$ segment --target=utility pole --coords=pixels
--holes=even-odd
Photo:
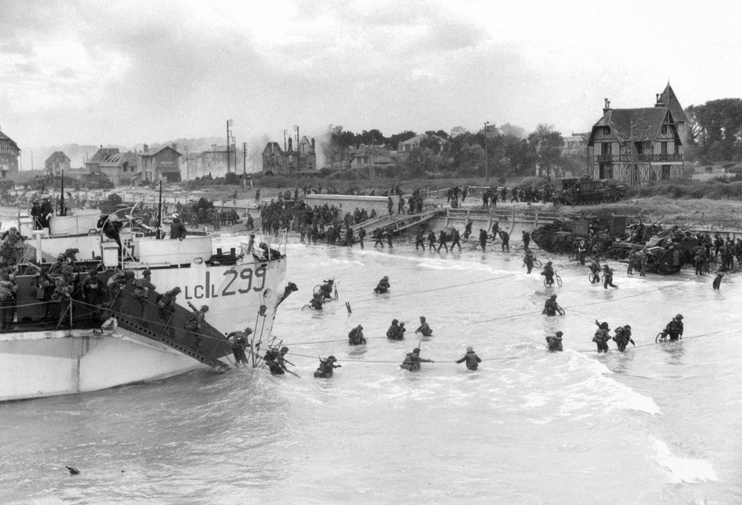
[[[485,183],[489,183],[488,160],[488,150],[487,133],[489,122],[485,122],[484,125],[484,129],[485,151]]]
[[[189,174],[188,155],[188,147],[186,144],[185,148],[186,162],[186,181],[190,180],[189,179]]]
[[[233,125],[233,121],[234,120],[231,119],[227,120],[227,173],[231,172],[230,171],[230,166],[231,162],[230,157],[230,147],[232,134],[231,136],[231,130],[230,130]]]
[[[247,150],[247,146],[246,142],[243,142],[243,177],[246,173],[246,162]]]
[[[285,174],[288,175],[288,160],[287,139],[287,130],[284,130],[284,154],[285,170]],[[265,166],[264,169],[265,171]]]
[[[300,153],[299,134],[299,126],[294,124],[294,128],[296,132],[296,168],[297,172],[298,172],[300,168],[299,163],[300,157],[301,151]]]

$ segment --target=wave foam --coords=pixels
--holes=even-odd
[[[671,482],[676,483],[690,483],[698,481],[717,481],[718,479],[714,470],[709,462],[703,460],[690,458],[684,458],[673,455],[666,443],[657,439],[652,437],[655,443],[655,447],[657,451],[657,461],[660,465],[669,469],[671,473]]]
[[[590,375],[582,385],[591,393],[578,395],[578,400],[586,400],[581,397],[590,397],[594,393],[599,393],[599,395],[608,406],[608,410],[619,408],[641,411],[653,415],[661,413],[660,409],[651,397],[644,396],[622,383],[611,378],[613,372],[602,363],[576,352],[572,354],[569,365],[569,370],[583,369],[587,366]],[[577,394],[580,388],[573,388]]]

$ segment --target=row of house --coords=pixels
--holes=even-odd
[[[163,146],[155,150],[150,151],[146,143],[142,152],[122,152],[117,148],[105,148],[101,146],[94,156],[85,162],[85,171],[90,174],[105,174],[115,186],[135,184],[144,181],[155,182],[159,181],[166,182],[177,182],[181,181],[180,162],[181,155],[177,150],[177,145]]]
[[[688,139],[688,119],[669,82],[662,93],[658,93],[653,107],[625,109],[613,109],[606,98],[602,117],[596,122],[589,133],[564,137],[564,153],[586,155],[588,176],[603,179],[614,179],[630,185],[681,177],[684,170],[684,147]],[[180,182],[181,178],[181,155],[175,144],[150,151],[146,144],[142,152],[120,152],[118,148],[100,148],[84,165],[88,174],[104,174],[116,185],[128,185],[146,181]],[[395,152],[383,146],[361,145],[349,151],[340,162],[344,168],[384,168],[393,167],[425,143],[440,151],[445,149],[447,140],[433,134],[422,134],[400,142]],[[315,141],[304,136],[295,147],[291,137],[283,149],[278,142],[268,142],[262,153],[263,172],[277,174],[316,174],[318,169]],[[237,149],[213,145],[212,149],[186,157],[186,179],[207,176],[220,177],[231,171],[237,172]],[[18,159],[21,151],[16,143],[0,130],[0,177],[5,178],[19,169]],[[70,169],[70,159],[62,151],[56,151],[46,160],[45,167],[48,173],[55,175]]]

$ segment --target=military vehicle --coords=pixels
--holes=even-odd
[[[539,248],[547,252],[568,255],[571,260],[577,259],[578,242],[585,240],[586,255],[617,260],[628,260],[632,250],[644,250],[647,255],[647,271],[664,275],[676,273],[680,271],[684,264],[692,263],[692,251],[699,241],[692,233],[675,227],[663,230],[661,226],[656,225],[642,226],[632,225],[632,234],[626,233],[626,216],[599,217],[594,216],[586,218],[566,220],[558,220],[535,229],[530,235]],[[636,270],[640,270],[640,265],[635,265]]]
[[[597,180],[587,177],[580,178],[567,178],[556,181],[556,196],[561,203],[568,205],[585,205],[615,202],[621,199],[627,193],[627,187],[620,185],[609,185],[607,180]]]

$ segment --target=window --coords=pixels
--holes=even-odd
[[[662,135],[666,135],[668,131],[668,126],[667,124],[663,124],[661,128],[661,133]]]
[[[661,150],[661,154],[663,155],[667,155],[668,153],[668,148],[667,150],[668,144],[667,142],[661,142],[660,144]]]
[[[662,168],[661,179],[664,180],[670,179],[671,171],[671,166],[669,165],[662,165]]]

